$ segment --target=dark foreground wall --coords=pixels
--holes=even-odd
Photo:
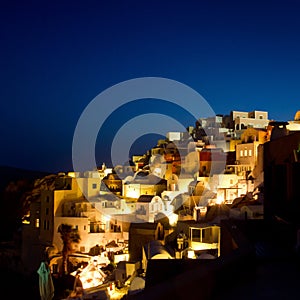
[[[172,264],[171,260],[166,263],[161,260],[153,261],[149,260],[148,265],[146,279],[146,286],[143,292],[135,295],[128,296],[128,299],[138,300],[153,299],[178,299],[203,300],[214,299],[215,295],[221,290],[233,285],[241,281],[246,281],[254,274],[255,266],[254,262],[255,256],[254,249],[252,245],[234,223],[228,220],[221,223],[222,232],[221,234],[224,238],[221,244],[221,256],[217,259],[200,262],[194,260],[194,265],[186,267],[178,266],[175,269],[170,267],[166,270],[164,270],[167,264]],[[165,274],[165,280],[156,285],[148,284],[155,281],[152,277],[158,277],[163,278]],[[172,268],[175,273],[177,269],[177,274],[169,274]],[[188,261],[187,265],[191,264],[192,261]],[[179,264],[175,260],[173,264]],[[224,254],[222,256],[222,248]]]

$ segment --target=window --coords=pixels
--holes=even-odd
[[[49,213],[49,208],[47,206],[45,214],[48,215]]]
[[[96,189],[97,188],[97,184],[95,183],[93,183],[92,186],[93,189]]]
[[[248,154],[250,156],[252,156],[252,150],[250,148]]]
[[[49,196],[46,197],[46,202],[49,203]]]
[[[35,227],[37,228],[41,227],[38,225],[40,224],[40,220],[37,218],[35,221]]]
[[[201,242],[201,229],[196,228],[192,228],[194,229],[191,229],[192,239],[193,242]]]
[[[244,152],[244,156],[247,156],[247,149],[245,149]]]
[[[240,150],[240,156],[243,157],[243,150]]]
[[[84,225],[84,230],[86,230],[86,225]]]

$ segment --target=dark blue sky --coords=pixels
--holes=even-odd
[[[153,76],[170,78],[186,84],[202,95],[217,114],[229,114],[231,110],[251,111],[255,110],[268,110],[270,119],[281,120],[291,120],[300,106],[300,0],[275,1],[222,1],[171,1],[167,0],[153,1],[110,0],[106,1],[19,1],[7,0],[0,3],[1,69],[1,136],[0,165],[8,165],[17,167],[55,172],[72,169],[72,140],[77,121],[84,109],[92,99],[104,90],[122,81],[139,77]],[[104,153],[97,153],[100,162],[105,160]],[[115,117],[122,120],[123,114]]]

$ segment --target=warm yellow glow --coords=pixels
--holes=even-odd
[[[188,250],[187,253],[187,257],[190,259],[194,259],[195,258],[195,254],[194,250]]]
[[[103,272],[98,264],[91,260],[89,263],[78,275],[82,284],[83,289],[85,289],[98,286],[104,283],[104,281],[107,275]],[[70,275],[76,276],[77,270]]]
[[[220,195],[218,195],[216,200],[216,204],[220,204],[224,203],[224,198]]]
[[[114,263],[116,263],[116,264],[121,261],[129,261],[129,255],[128,253],[124,253],[122,254],[118,254],[114,255]]]
[[[104,222],[109,222],[111,220],[111,216],[109,215],[104,215],[103,220],[104,218]]]
[[[139,192],[131,189],[129,190],[127,190],[126,195],[126,197],[131,198],[133,198],[138,199],[140,195],[139,196]]]
[[[175,226],[177,223],[178,219],[178,215],[174,213],[173,213],[168,216],[169,222],[171,226]]]

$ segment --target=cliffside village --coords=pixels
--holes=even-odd
[[[103,164],[96,169],[83,172],[69,172],[50,175],[36,180],[34,190],[28,197],[28,211],[23,218],[22,233],[22,261],[25,273],[37,272],[42,262],[46,262],[54,282],[64,270],[63,255],[64,242],[62,238],[61,225],[67,225],[78,233],[79,239],[74,242],[68,256],[68,271],[81,282],[64,298],[92,299],[92,295],[103,293],[110,299],[119,299],[123,297],[141,293],[147,285],[147,276],[149,261],[161,259],[162,263],[176,264],[183,260],[196,263],[200,261],[215,260],[222,256],[222,239],[226,237],[222,233],[222,220],[241,220],[262,219],[275,216],[294,220],[293,210],[298,204],[293,203],[296,192],[296,181],[289,174],[295,174],[300,152],[300,111],[295,114],[294,120],[285,122],[269,120],[267,111],[255,111],[249,112],[231,111],[230,115],[220,115],[198,120],[194,126],[188,127],[186,132],[167,132],[165,140],[159,140],[156,146],[143,155],[132,156],[129,162],[112,168]],[[292,208],[283,208],[282,202],[288,198]],[[276,192],[273,188],[280,185],[289,187],[285,189],[279,187]],[[268,173],[268,181],[263,180]]]

